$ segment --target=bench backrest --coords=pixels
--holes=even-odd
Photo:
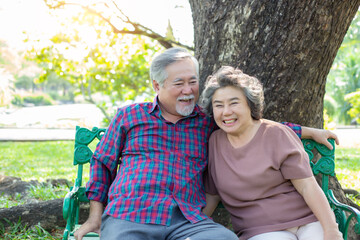
[[[102,136],[106,129],[102,128],[93,127],[90,131],[89,129],[76,126],[75,142],[74,151],[74,156],[73,165],[78,166],[77,173],[77,177],[75,181],[74,187],[79,187],[83,193],[80,197],[80,202],[87,202],[88,200],[85,195],[84,188],[82,187],[83,169],[83,165],[89,163],[93,154],[93,152],[89,146],[95,139],[100,140]]]
[[[329,188],[329,176],[335,176],[335,151],[334,140],[330,138],[329,142],[332,144],[333,148],[332,150],[328,149],[326,146],[309,139],[303,139],[302,141],[304,148],[308,155],[310,159],[310,165],[312,169],[314,175],[322,174],[322,182],[321,186],[325,194],[326,194]],[[316,152],[320,153],[318,159],[314,159]]]

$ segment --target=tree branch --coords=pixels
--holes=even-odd
[[[95,3],[91,8],[89,5],[84,5],[79,3],[62,1],[52,1],[52,5],[49,0],[44,0],[45,4],[51,9],[59,9],[66,5],[75,5],[80,7],[87,12],[95,15],[99,17],[111,27],[114,33],[119,34],[128,34],[139,35],[147,37],[152,39],[156,41],[161,45],[166,48],[170,48],[174,46],[180,46],[192,51],[194,51],[194,48],[182,43],[178,41],[171,40],[167,38],[145,26],[141,24],[131,20],[118,6],[115,1],[111,1],[113,7],[109,6],[106,2],[100,2],[97,4],[103,4],[108,10],[112,12],[110,17],[106,17],[104,12],[99,11],[95,9],[96,5]],[[113,24],[111,20],[111,16],[118,18],[121,21],[132,26],[134,30],[129,30],[125,28],[120,29]]]

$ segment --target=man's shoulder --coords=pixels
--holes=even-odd
[[[150,112],[152,107],[152,103],[148,102],[142,102],[140,103],[133,103],[122,106],[118,108],[114,117],[115,122],[116,121],[127,121],[130,119],[140,119],[146,116],[147,115],[145,114]]]
[[[118,108],[118,112],[126,113],[130,113],[134,111],[145,110],[150,110],[152,108],[153,104],[154,103],[148,102],[141,102],[137,103],[133,103],[122,106]]]

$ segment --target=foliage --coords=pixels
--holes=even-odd
[[[24,104],[23,98],[19,95],[17,94],[16,93],[13,97],[13,99],[11,101],[12,104],[16,106],[23,106]]]
[[[323,118],[324,122],[323,126],[324,124],[324,129],[330,129],[329,124],[331,120],[328,114],[327,115],[327,111],[325,108],[323,112]]]
[[[353,189],[360,192],[360,160],[359,162],[360,156],[360,149],[356,148],[336,148],[336,176],[341,184],[342,188]],[[359,196],[353,196],[353,200],[360,206],[360,201]]]
[[[346,124],[350,124],[352,118],[348,113],[351,107],[351,106],[344,98],[345,95],[355,91],[360,88],[360,9],[356,15],[346,35],[335,59],[327,79],[326,91],[326,95],[324,103],[324,107],[331,118],[340,123]]]
[[[32,105],[36,106],[53,105],[53,101],[51,97],[45,94],[39,94],[28,95],[23,97],[17,94],[16,93],[13,97],[13,100],[10,102],[16,106],[21,106]]]
[[[99,106],[109,121],[114,112],[113,108],[118,105],[127,100],[133,100],[137,97],[141,97],[142,101],[151,99],[153,94],[148,75],[149,62],[159,47],[151,41],[142,37],[117,34],[101,19],[93,14],[87,14],[81,10],[78,15],[73,18],[70,31],[60,33],[52,37],[51,44],[39,49],[34,46],[28,52],[27,58],[34,61],[44,70],[36,82],[41,82],[48,81],[49,77],[54,74],[69,83],[76,88],[74,95],[82,95],[84,99]],[[95,95],[100,95],[102,98],[96,98]]]
[[[43,185],[31,186],[29,190],[29,196],[27,197],[32,198],[41,201],[45,201],[60,198],[65,197],[65,196],[68,191],[62,186],[53,186],[50,184],[45,184]]]
[[[34,76],[22,75],[21,76],[15,75],[15,79],[14,84],[16,89],[28,91],[32,92],[43,92],[51,96],[52,99],[62,102],[74,102],[74,93],[73,95],[74,88],[71,84],[64,79],[60,77],[55,74],[50,73],[47,78],[46,81],[40,82]],[[14,94],[14,104],[18,102],[17,96]],[[45,103],[41,105],[46,105]]]
[[[54,240],[59,239],[54,237],[40,226],[40,224],[36,225],[32,227],[22,226],[20,218],[17,223],[10,223],[10,227],[6,228],[6,229],[2,226],[0,226],[0,235],[1,239],[6,240],[23,240],[27,239],[32,240],[32,239],[43,240]]]
[[[65,197],[65,196],[68,191],[68,187],[64,185],[57,186],[53,186],[50,184],[45,184],[40,184],[35,186],[31,186],[27,192],[27,194],[23,196],[19,193],[15,194],[14,196],[10,195],[1,195],[0,198],[0,208],[9,208],[15,206],[24,204],[35,201],[45,201]]]
[[[32,89],[34,88],[34,84],[33,79],[32,77],[26,75],[22,75],[15,80],[14,84],[17,89],[33,90]]]
[[[352,118],[356,120],[359,125],[360,123],[360,89],[358,89],[358,91],[345,95],[345,100],[351,104],[351,108],[348,112],[348,113]]]
[[[0,195],[0,208],[9,208],[14,206],[21,205],[26,203],[26,201],[20,193],[18,193],[13,196],[4,195]]]
[[[25,103],[32,104],[36,106],[48,105],[52,105],[52,99],[46,95],[44,94],[35,94],[37,95],[27,96],[23,97],[23,102]]]

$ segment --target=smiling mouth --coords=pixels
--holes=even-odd
[[[223,123],[228,124],[234,123],[236,120],[237,119],[232,119],[230,120],[223,120]]]
[[[188,96],[183,96],[178,98],[177,100],[180,102],[185,103],[187,104],[192,103],[193,99],[194,101],[194,96],[192,95]]]
[[[192,99],[186,99],[188,100],[182,99],[178,100],[181,102],[188,103],[192,102]]]

